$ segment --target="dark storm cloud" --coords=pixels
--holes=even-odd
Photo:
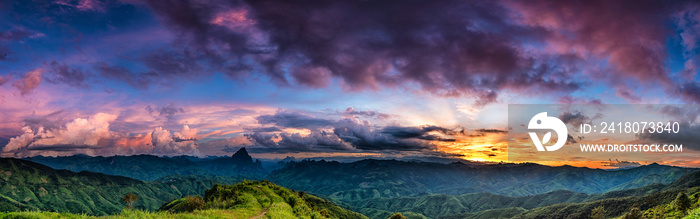
[[[638,82],[655,82],[675,95],[680,95],[695,103],[699,95],[694,82],[678,87],[665,63],[669,58],[667,47],[669,40],[680,40],[687,71],[696,70],[696,26],[692,16],[698,4],[691,1],[548,1],[544,0],[525,3],[517,1],[406,0],[402,1],[244,0],[235,1],[209,0],[178,1],[170,0],[86,1],[27,2],[23,1],[9,2],[4,5],[13,13],[13,21],[30,20],[61,28],[79,43],[83,33],[111,30],[127,30],[135,24],[154,25],[163,24],[169,32],[159,36],[172,45],[138,51],[141,55],[123,60],[118,64],[105,62],[113,57],[99,57],[95,69],[102,77],[123,81],[137,89],[147,90],[152,84],[168,85],[171,80],[207,77],[216,72],[224,73],[235,79],[244,80],[263,74],[278,85],[323,88],[339,83],[346,91],[411,88],[442,96],[468,96],[476,98],[474,105],[481,106],[499,101],[502,91],[533,94],[551,93],[566,96],[588,85],[601,82],[616,89],[616,94],[630,102],[643,100],[632,87]],[[40,36],[37,32],[18,27],[7,31],[0,31],[0,61],[12,53],[5,43]],[[79,76],[81,71],[63,71],[71,76]],[[672,39],[675,33],[680,33],[680,39]],[[137,36],[134,38],[154,38],[154,36]],[[135,71],[131,66],[146,67]]]
[[[346,142],[350,143],[355,148],[360,150],[375,151],[416,151],[431,150],[437,148],[434,144],[425,139],[421,139],[421,137],[428,138],[426,135],[416,136],[414,132],[421,132],[420,128],[406,128],[400,127],[390,128],[388,134],[382,129],[373,127],[367,122],[359,122],[355,120],[347,119],[343,119],[337,123],[333,129],[333,133],[339,138]],[[401,137],[397,137],[391,134],[395,134]],[[437,126],[436,129],[443,129]]]
[[[450,134],[455,132],[452,130],[436,126],[409,127],[389,126],[390,127],[385,127],[381,130],[381,134],[382,133],[390,135],[395,138],[403,139],[414,138],[426,140],[450,141],[454,141],[454,139],[445,139],[439,136],[430,134],[428,133],[433,132],[437,132],[445,134]]]
[[[497,3],[470,1],[424,1],[416,0],[395,2],[375,1],[284,1],[266,0],[227,3],[216,1],[146,1],[151,9],[164,20],[171,29],[177,32],[189,51],[204,56],[220,70],[237,76],[237,72],[227,70],[261,69],[276,83],[286,85],[294,83],[312,87],[326,87],[332,77],[339,77],[347,90],[375,89],[385,86],[391,87],[410,82],[419,84],[422,89],[436,94],[450,96],[466,95],[478,97],[477,105],[482,105],[497,101],[498,93],[502,89],[525,90],[532,88],[544,91],[567,93],[580,88],[581,84],[568,79],[571,69],[549,64],[559,57],[534,57],[523,49],[522,42],[539,39],[548,33],[543,29],[519,26],[508,20],[509,10]]]
[[[352,118],[346,118],[339,120],[322,119],[294,112],[279,112],[275,114],[259,116],[257,119],[260,124],[272,124],[284,128],[302,128],[310,131],[309,135],[302,135],[298,133],[288,133],[276,127],[247,130],[252,132],[245,135],[247,139],[255,145],[277,152],[301,152],[305,151],[322,152],[344,151],[351,152],[369,151],[387,153],[394,153],[404,151],[430,151],[436,149],[435,142],[456,141],[448,137],[452,135],[463,134],[463,131],[457,131],[437,126],[424,126],[414,127],[392,126],[383,127],[372,125],[368,122]]]
[[[54,61],[49,64],[50,70],[51,75],[47,76],[47,81],[53,83],[63,83],[73,87],[86,88],[90,87],[88,81],[90,77],[90,73],[86,72],[79,68],[72,68],[64,63],[62,64]]]
[[[46,151],[63,152],[67,152],[83,150],[88,149],[99,149],[103,148],[98,146],[82,145],[73,145],[61,144],[58,144],[54,145],[38,145],[21,149],[21,150],[38,151]]]
[[[191,138],[185,138],[173,137],[173,141],[178,142],[193,141],[197,141],[198,139],[193,137]]]

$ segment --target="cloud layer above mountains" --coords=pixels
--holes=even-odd
[[[700,86],[697,77],[700,55],[700,4],[696,1],[518,1],[404,0],[400,1],[248,0],[227,1],[219,0],[82,0],[64,1],[40,0],[0,2],[0,124],[0,138],[11,139],[2,150],[6,156],[56,155],[80,153],[101,155],[149,153],[163,155],[216,155],[244,145],[263,153],[373,153],[386,154],[419,153],[450,157],[474,154],[497,155],[505,128],[502,107],[510,103],[697,103],[700,99]],[[567,117],[573,124],[582,120],[573,114]]]

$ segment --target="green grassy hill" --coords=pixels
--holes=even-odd
[[[206,191],[204,197],[192,196],[173,200],[165,204],[156,212],[125,210],[117,214],[99,218],[225,218],[307,218],[312,219],[319,218],[364,219],[368,217],[338,206],[329,201],[305,193],[287,189],[266,181],[244,181],[234,185],[222,185],[216,184],[210,189]],[[13,212],[9,213],[0,213],[0,218],[96,218],[91,216],[62,213],[64,214],[47,212]]]
[[[356,208],[360,212],[374,218],[381,218],[388,213],[393,212],[415,212],[431,218],[453,215],[464,215],[468,213],[473,213],[486,210],[504,208],[531,209],[561,203],[576,203],[584,201],[588,196],[582,193],[576,193],[562,190],[539,195],[520,197],[512,197],[499,195],[488,193],[475,193],[456,196],[439,194],[411,197],[383,198],[371,199],[349,203]],[[380,210],[387,212],[378,212]]]
[[[659,205],[666,205],[672,202],[679,192],[694,194],[700,191],[700,172],[693,172],[667,185],[659,184],[653,184],[638,188],[615,191],[599,194],[587,194],[561,190],[538,195],[515,197],[499,195],[488,193],[475,193],[460,195],[453,195],[435,194],[406,197],[384,198],[375,198],[349,202],[354,209],[372,218],[385,218],[393,212],[411,212],[431,218],[536,218],[546,215],[553,218],[587,218],[593,208],[600,206],[605,207],[607,215],[611,217],[619,216],[629,211],[631,207],[636,205],[643,211]]]
[[[205,192],[204,198],[194,197],[188,197],[172,201],[164,205],[160,210],[171,212],[197,212],[197,210],[208,210],[215,209],[240,211],[246,215],[264,215],[268,218],[342,218],[346,219],[361,218],[368,218],[362,215],[343,208],[336,205],[329,201],[301,192],[294,191],[274,184],[266,181],[244,181],[234,185],[221,185],[217,184]]]
[[[28,161],[3,157],[0,161],[0,212],[7,211],[38,210],[95,215],[108,215],[121,212],[124,205],[121,201],[122,196],[128,193],[136,194],[140,200],[135,204],[136,209],[151,210],[157,210],[164,202],[189,195],[201,194],[216,183],[234,183],[243,179],[236,177],[206,177],[198,176],[168,177],[152,182],[147,182],[120,176],[112,176],[98,173],[86,172],[77,173],[66,170],[56,170],[43,165]]]

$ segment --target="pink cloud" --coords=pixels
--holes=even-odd
[[[10,76],[0,76],[0,86],[1,86],[6,83],[10,80]]]
[[[152,138],[152,144],[153,146],[150,152],[157,155],[187,155],[202,156],[198,149],[198,145],[193,141],[190,140],[180,141],[175,137],[183,135],[181,133],[177,132],[171,134],[168,130],[166,130],[161,127],[156,127],[151,134]],[[183,131],[187,132],[191,130],[186,126],[183,127]],[[194,134],[196,134],[196,130],[194,130]],[[187,134],[193,134],[191,132]]]
[[[65,126],[58,129],[46,129],[42,126],[34,130],[28,127],[23,128],[24,134],[10,139],[10,142],[3,148],[2,152],[8,153],[16,151],[22,153],[37,154],[42,154],[40,148],[48,146],[68,147],[72,147],[76,146],[82,149],[89,148],[84,146],[98,146],[98,142],[103,139],[110,139],[115,134],[109,130],[109,123],[116,119],[117,115],[103,113],[99,113],[87,118],[77,118],[72,121],[65,124]],[[54,149],[50,152],[63,151],[60,149]],[[31,151],[35,149],[39,150],[35,152],[24,152]],[[28,150],[21,151],[23,148]]]
[[[21,95],[25,95],[29,93],[40,85],[44,69],[42,68],[38,68],[28,72],[24,75],[22,79],[18,80],[13,83],[13,86],[20,90]]]

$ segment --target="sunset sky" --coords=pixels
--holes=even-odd
[[[3,157],[50,156],[80,154],[109,156],[136,154],[214,156],[230,155],[243,146],[257,158],[309,157],[430,157],[495,161],[507,161],[508,104],[696,104],[700,99],[700,85],[697,74],[700,61],[700,3],[693,1],[543,1],[536,4],[520,1],[323,1],[255,0],[251,1],[77,0],[34,1],[0,1],[0,153]],[[665,163],[700,167],[695,156]],[[598,167],[602,163],[568,163]]]

